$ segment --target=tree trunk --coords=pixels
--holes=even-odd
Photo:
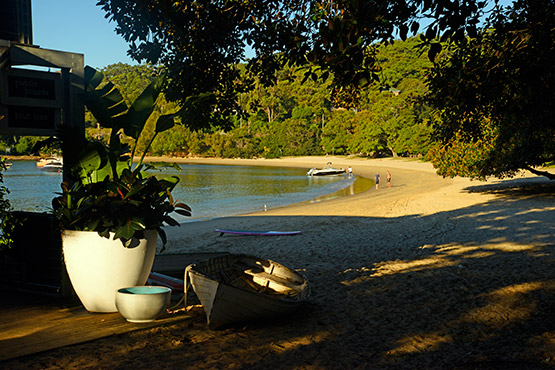
[[[531,172],[536,175],[540,176],[544,176],[551,180],[555,180],[555,174],[545,171],[543,171],[537,170],[531,167],[526,167],[525,169]]]

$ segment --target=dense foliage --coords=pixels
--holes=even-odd
[[[380,155],[425,155],[431,144],[431,130],[428,125],[428,108],[418,100],[426,92],[425,75],[431,64],[426,56],[421,53],[417,38],[378,47],[378,61],[382,67],[381,76],[384,85],[367,87],[359,90],[359,101],[348,109],[333,103],[328,82],[304,80],[304,71],[291,67],[285,67],[276,74],[276,84],[266,87],[258,80],[253,80],[254,90],[238,95],[239,108],[244,114],[234,114],[227,118],[226,131],[216,122],[203,129],[193,129],[204,124],[189,125],[189,119],[167,131],[159,133],[152,143],[148,154],[155,155],[238,157],[275,157],[293,155],[345,154]],[[131,66],[123,64],[106,66],[101,72],[117,86],[128,104],[135,99],[155,77],[159,69],[146,65]],[[161,94],[138,142],[137,153],[142,153],[155,133],[155,120],[165,112],[176,112],[180,107],[175,103],[169,102]],[[110,129],[102,127],[91,113],[86,111],[87,137],[99,139],[107,143],[110,136]],[[18,142],[29,142],[25,147],[12,148],[12,153],[28,154],[37,138],[21,137]],[[124,138],[124,143],[132,144],[128,138]],[[238,70],[246,69],[243,64]]]
[[[152,143],[150,154],[240,157],[325,154],[398,155],[428,155],[441,175],[479,178],[511,176],[522,167],[553,178],[534,167],[554,161],[553,78],[555,6],[553,0],[517,1],[504,9],[497,1],[414,0],[410,1],[357,2],[350,0],[330,2],[290,2],[180,1],[154,0],[146,3],[124,0],[99,0],[98,4],[116,24],[116,29],[130,44],[130,54],[136,59],[159,63],[171,76],[162,106],[157,108],[155,116],[168,107],[180,112],[181,124],[162,134]],[[154,67],[114,65],[104,71],[125,90],[135,90],[138,84],[146,84],[155,71]],[[423,16],[432,21],[418,37],[404,41],[392,40],[419,31]],[[253,48],[254,58],[244,61],[245,45]],[[154,134],[153,122],[147,122],[144,132]],[[102,131],[89,129],[89,135],[104,136]],[[143,151],[147,144],[139,142],[138,149]]]
[[[429,81],[431,94],[427,97],[435,109],[433,121],[441,146],[433,148],[431,157],[441,175],[460,175],[481,178],[491,175],[500,177],[513,175],[518,169],[525,168],[536,171],[533,167],[553,160],[553,87],[554,0],[515,1],[504,10],[499,0],[487,1],[418,0],[402,1],[261,1],[156,0],[145,2],[126,0],[99,0],[98,4],[116,24],[116,31],[130,43],[130,55],[136,59],[165,64],[172,77],[168,91],[170,100],[183,101],[196,94],[210,92],[214,98],[204,106],[191,107],[197,119],[187,121],[189,128],[198,123],[202,128],[219,118],[221,127],[233,127],[233,121],[220,119],[235,111],[241,113],[238,95],[258,89],[257,84],[267,87],[280,80],[280,73],[288,66],[303,66],[303,79],[329,80],[330,101],[337,107],[357,108],[363,100],[360,87],[371,81],[383,81],[378,51],[381,44],[419,33],[423,17],[431,21],[420,36],[431,61],[438,61]],[[395,106],[391,115],[386,108],[377,114],[358,112],[369,117],[356,120],[347,113],[330,118],[338,132],[322,129],[320,138],[323,151],[356,152],[396,151],[402,140],[411,137],[427,138],[426,115],[412,115],[404,108],[413,106],[412,112],[422,112],[411,101]],[[276,121],[283,106],[276,105],[277,92],[270,92],[264,98],[265,111],[270,122]],[[239,66],[247,46],[253,49],[254,57],[248,61],[243,76]],[[279,146],[273,139],[265,149],[268,154],[275,153]],[[419,122],[402,132],[405,122]],[[365,123],[352,125],[353,120]]]
[[[555,117],[554,113],[555,87],[554,63],[555,59],[555,3],[549,0],[517,1],[510,11],[497,13],[488,22],[492,26],[466,42],[450,49],[434,68],[429,81],[430,90],[428,101],[436,108],[438,129],[437,134],[444,144],[433,152],[432,158],[440,174],[447,176],[457,175],[480,178],[492,175],[499,177],[511,176],[523,168],[554,178],[550,173],[536,171],[533,167],[555,161]]]
[[[225,115],[238,109],[236,95],[252,88],[251,80],[255,76],[266,87],[276,81],[276,73],[286,66],[306,66],[305,76],[314,79],[331,77],[333,99],[349,101],[357,94],[356,86],[378,79],[380,68],[376,58],[378,44],[390,42],[399,35],[404,39],[409,33],[416,34],[420,29],[421,16],[434,16],[434,21],[426,32],[430,39],[439,33],[457,39],[464,38],[464,33],[475,34],[478,20],[487,1],[418,0],[404,1],[296,1],[286,0],[274,1],[256,0],[239,2],[234,0],[213,1],[209,0],[155,0],[138,2],[134,0],[98,0],[97,4],[106,12],[106,17],[116,23],[116,30],[130,45],[129,53],[135,60],[166,65],[171,78],[168,93],[170,100],[183,100],[190,96],[205,92],[214,93],[214,104],[196,107],[195,111],[214,116]],[[252,49],[254,57],[247,61],[247,78],[240,78],[239,63],[244,61],[246,47]]]
[[[160,133],[153,142],[149,154],[156,155],[184,155],[231,157],[274,157],[292,155],[343,154],[359,153],[365,155],[396,155],[400,153],[407,155],[425,155],[430,145],[430,129],[427,125],[427,108],[417,100],[426,92],[424,73],[432,65],[418,48],[418,40],[413,38],[404,42],[400,41],[379,48],[378,57],[383,68],[382,75],[384,86],[361,89],[359,102],[351,109],[333,106],[328,84],[311,80],[304,81],[304,72],[290,67],[283,68],[277,75],[276,84],[266,88],[259,80],[254,80],[255,90],[239,95],[240,109],[246,114],[230,116],[228,125],[232,129],[224,130],[217,123],[206,129],[194,130],[188,124],[178,125],[167,131]],[[127,96],[136,96],[138,90],[150,82],[156,70],[142,66],[112,65],[102,70]],[[145,125],[144,142],[139,142],[138,152],[142,151],[154,133],[154,119],[164,111],[176,111],[178,106],[160,97],[153,113],[153,118]],[[107,137],[107,132],[97,128],[95,118],[87,114],[88,132],[90,136]]]

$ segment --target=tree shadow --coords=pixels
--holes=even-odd
[[[417,369],[542,368],[553,364],[555,352],[555,280],[552,274],[555,243],[555,200],[552,184],[527,185],[523,187],[516,181],[516,186],[492,187],[488,186],[472,187],[467,191],[494,192],[500,196],[496,200],[471,207],[427,216],[413,216],[385,219],[378,218],[339,220],[326,218],[327,223],[367,225],[368,229],[358,231],[369,236],[365,248],[346,248],[345,253],[354,252],[349,261],[358,260],[358,266],[342,266],[339,260],[335,271],[324,271],[328,278],[316,280],[315,290],[323,290],[316,298],[316,307],[303,317],[310,329],[295,338],[327,338],[320,341],[313,340],[301,349],[276,353],[246,368],[265,368],[277,362],[287,368],[368,368]],[[371,229],[376,222],[392,224],[393,233],[376,238]],[[387,251],[371,252],[378,247],[375,239],[387,246]],[[294,323],[297,329],[304,325],[302,320]],[[418,233],[411,232],[414,225],[418,225]],[[270,325],[262,330],[272,330]],[[333,291],[332,297],[325,292]]]
[[[475,206],[428,215],[414,215],[392,218],[311,216],[307,223],[305,217],[254,216],[241,218],[244,223],[256,227],[262,225],[276,229],[291,229],[303,222],[311,226],[295,237],[218,237],[214,235],[193,235],[183,241],[194,252],[197,247],[205,252],[225,250],[235,254],[262,244],[267,254],[262,256],[303,271],[311,283],[312,295],[309,303],[296,314],[259,323],[241,324],[217,331],[208,330],[201,310],[191,322],[122,336],[127,347],[99,357],[99,367],[126,368],[152,366],[175,368],[296,369],[540,369],[555,366],[555,204],[554,186],[543,183],[523,185],[518,181],[508,186],[481,185],[469,187],[466,191],[497,194],[495,199]],[[134,341],[150,343],[135,351]],[[220,219],[217,226],[226,227],[226,219]],[[90,347],[79,345],[73,354]],[[322,232],[331,228],[337,233]]]

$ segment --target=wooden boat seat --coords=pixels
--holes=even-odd
[[[243,272],[252,277],[254,282],[262,286],[268,287],[280,293],[295,294],[299,292],[299,289],[302,282],[299,282],[289,279],[278,276],[262,271],[262,272],[251,269],[248,269]]]
[[[187,289],[188,285],[187,278],[191,281],[191,285],[201,302],[206,313],[209,328],[214,329],[231,323],[262,319],[292,312],[308,299],[310,292],[307,279],[299,273],[275,262],[248,255],[235,255],[231,255],[217,257],[188,266],[185,271],[185,292],[184,297],[186,306]]]

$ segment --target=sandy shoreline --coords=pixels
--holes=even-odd
[[[321,167],[329,160],[338,168],[352,166],[355,173],[372,179],[377,171],[383,179],[380,188],[351,196],[315,203],[305,203],[253,214],[183,224],[176,228],[169,228],[167,253],[223,251],[252,254],[273,260],[302,271],[310,280],[312,292],[310,303],[295,316],[267,322],[249,324],[213,332],[207,329],[202,311],[197,311],[192,322],[108,338],[8,362],[14,368],[30,368],[31,364],[40,363],[42,368],[120,368],[275,369],[530,369],[555,366],[555,265],[555,206],[554,185],[546,179],[526,174],[504,181],[472,182],[466,179],[444,179],[436,175],[430,163],[398,159],[371,160],[336,157],[303,157],[274,160],[230,160],[186,159],[178,162],[301,167]],[[291,230],[302,230],[302,234],[294,236],[263,237],[219,236],[215,228]],[[388,169],[392,175],[392,188],[385,188],[385,176]]]

